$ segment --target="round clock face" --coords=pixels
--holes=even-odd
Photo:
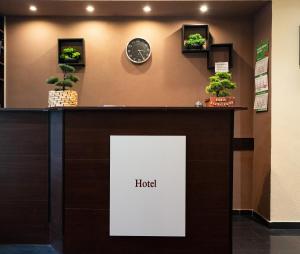
[[[145,39],[139,38],[134,38],[136,39],[132,39],[128,44],[126,50],[126,54],[130,61],[137,64],[141,64],[144,63],[150,58],[151,54],[151,50],[150,45]]]

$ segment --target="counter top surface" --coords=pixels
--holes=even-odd
[[[180,106],[176,107],[168,106],[153,106],[148,107],[134,106],[101,106],[97,107],[67,107],[45,108],[4,108],[0,109],[0,112],[13,111],[27,111],[40,112],[47,111],[45,112],[52,111],[228,111],[247,110],[247,107],[208,107]]]

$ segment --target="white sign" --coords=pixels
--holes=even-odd
[[[263,92],[259,94],[256,94],[254,105],[254,109],[257,111],[267,111],[268,109],[268,92]]]
[[[268,72],[268,62],[269,58],[267,57],[263,58],[263,59],[256,62],[255,71],[255,77],[256,77],[263,74]]]
[[[215,71],[216,73],[221,72],[229,72],[229,63],[227,62],[216,62],[215,65]]]
[[[263,91],[268,91],[268,74],[264,74],[255,78],[255,92],[258,93],[262,92]]]
[[[186,183],[186,136],[110,136],[110,236],[170,236],[185,237]]]

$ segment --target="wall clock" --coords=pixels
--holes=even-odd
[[[134,63],[137,64],[141,64],[146,62],[150,58],[151,54],[151,49],[150,45],[145,39],[141,38],[133,38],[127,45],[126,50],[126,54],[129,60]]]

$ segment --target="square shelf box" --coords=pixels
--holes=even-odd
[[[208,25],[187,24],[186,24],[182,26],[182,53],[192,53],[207,52],[210,46],[210,38],[209,29]],[[189,35],[194,34],[197,33],[198,33],[207,40],[203,48],[189,48],[185,47],[184,42],[188,39]]]
[[[213,70],[215,67],[215,63],[218,62],[228,62],[229,66],[229,68],[232,68],[233,66],[233,44],[231,43],[226,43],[222,44],[213,44],[210,46],[210,50],[208,51],[207,60],[207,68]]]
[[[76,67],[76,66],[80,67],[84,67],[85,65],[85,50],[84,39],[80,38],[73,38],[71,39],[58,39],[58,63],[61,64],[67,64]],[[81,55],[78,61],[66,61],[60,58],[64,48],[70,48],[68,47],[74,48],[79,51]]]

